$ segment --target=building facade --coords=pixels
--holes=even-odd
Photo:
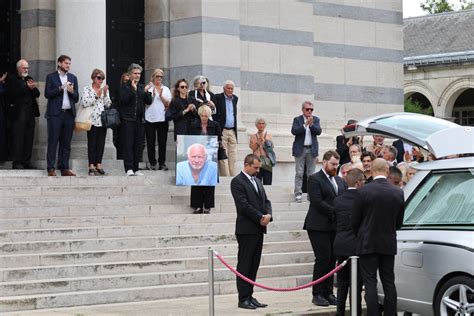
[[[404,44],[405,48],[404,67],[404,97],[420,102],[424,107],[432,107],[435,116],[455,121],[460,124],[474,126],[474,45],[473,41],[474,35],[474,10],[461,11],[404,19]]]
[[[56,60],[61,53],[72,57],[72,72],[78,76],[80,88],[90,83],[90,74],[93,68],[105,69],[112,92],[117,88],[120,75],[132,61],[144,65],[146,81],[154,68],[165,69],[166,84],[170,86],[181,77],[191,80],[197,74],[208,76],[215,92],[222,92],[222,82],[229,78],[236,83],[236,93],[239,97],[239,121],[242,135],[254,132],[254,121],[257,116],[265,116],[269,131],[276,135],[275,142],[282,161],[291,161],[291,124],[294,116],[301,114],[301,102],[307,99],[315,101],[315,114],[321,118],[323,132],[329,139],[322,149],[333,147],[333,138],[348,119],[403,110],[403,35],[402,0],[136,0],[21,0],[19,14],[21,29],[20,56],[30,62],[32,76],[40,81],[42,91],[46,74],[55,70]],[[37,124],[36,147],[36,159],[44,159],[46,139],[46,122],[42,116]],[[72,158],[85,159],[85,134],[74,135]],[[114,159],[114,149],[109,138],[105,158]],[[40,110],[44,114],[46,100],[40,96]],[[244,136],[239,142],[248,142]]]

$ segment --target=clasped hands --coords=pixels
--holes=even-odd
[[[260,220],[260,225],[265,226],[267,226],[269,224],[272,217],[270,214],[265,214],[267,215],[263,215]]]

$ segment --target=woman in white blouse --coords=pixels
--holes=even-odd
[[[153,103],[145,109],[145,130],[147,146],[147,152],[151,170],[157,170],[157,162],[155,154],[155,149],[156,139],[158,142],[158,170],[169,170],[165,163],[166,157],[166,145],[169,125],[165,118],[165,114],[172,98],[170,89],[163,84],[163,77],[164,73],[162,69],[155,69],[151,77],[151,82],[152,84],[148,91],[152,93],[153,99]]]
[[[91,118],[92,126],[91,130],[87,132],[88,148],[89,172],[89,176],[100,175],[104,175],[105,171],[102,167],[102,159],[104,151],[107,129],[102,126],[101,115],[105,108],[111,106],[111,100],[109,94],[108,85],[103,85],[105,78],[105,73],[99,69],[94,69],[91,75],[92,84],[84,87],[81,98],[82,98],[81,106],[88,107],[93,107]]]

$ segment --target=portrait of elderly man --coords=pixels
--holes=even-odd
[[[202,144],[196,143],[189,146],[187,150],[187,160],[177,163],[176,170],[176,185],[196,185],[213,186],[217,184],[218,167],[216,162],[207,160],[207,148]]]

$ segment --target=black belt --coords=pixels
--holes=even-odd
[[[304,145],[304,148],[312,148],[312,145]]]
[[[235,127],[230,128],[224,127],[224,129],[229,130],[233,130],[234,128]]]
[[[61,109],[62,112],[69,112],[73,110],[70,109]]]

